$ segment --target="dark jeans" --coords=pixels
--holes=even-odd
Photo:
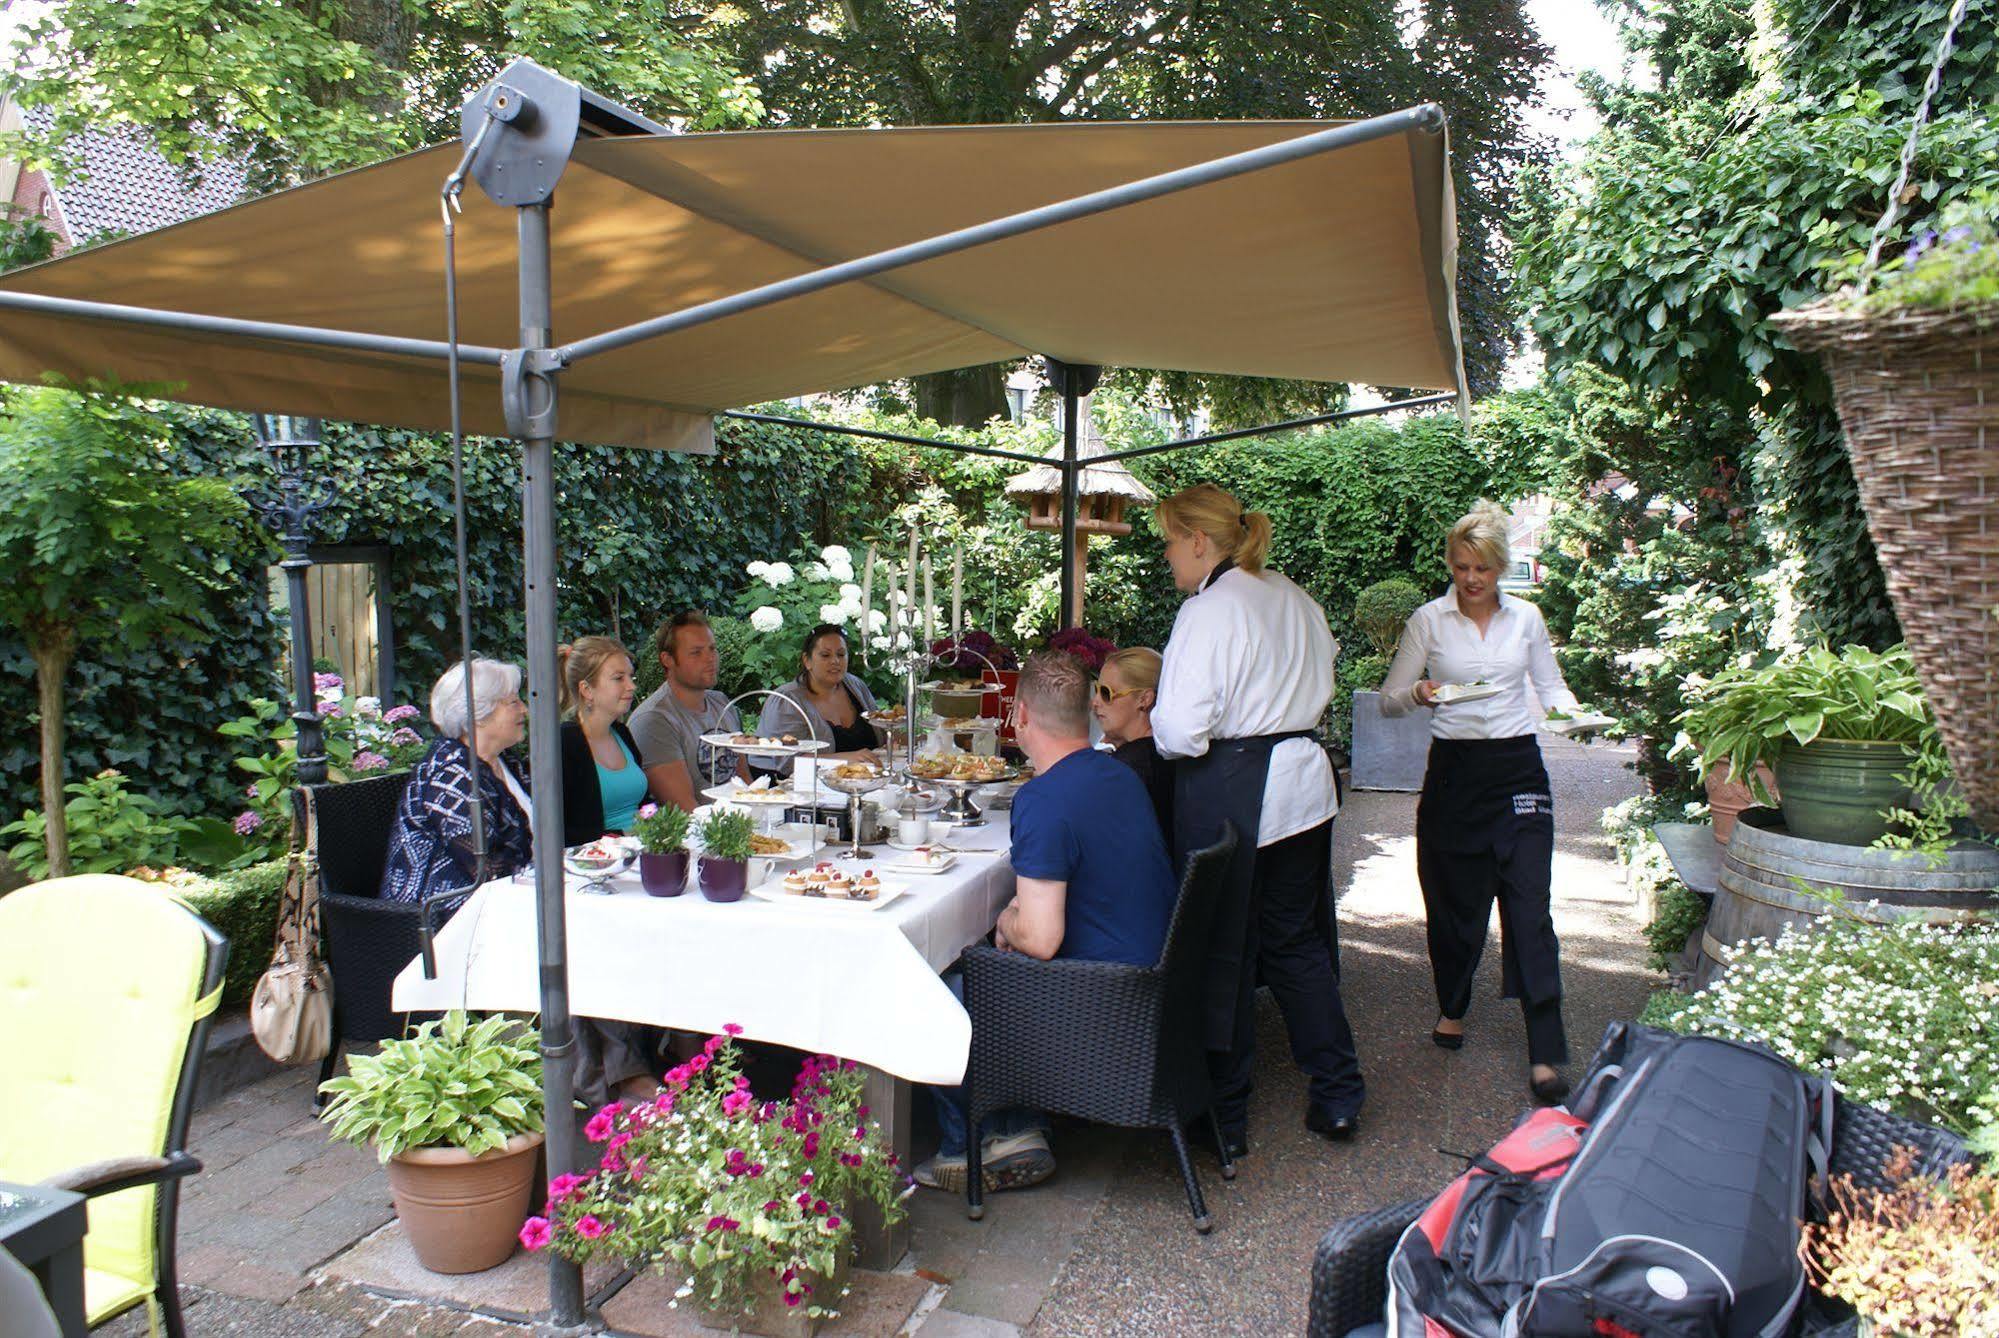
[[[938,1152],[939,1157],[958,1158],[966,1156],[968,1147],[967,1104],[963,1086],[929,1086],[941,1125]],[[1044,1113],[1023,1108],[1010,1108],[990,1113],[985,1119],[983,1132],[986,1139],[1008,1136],[1034,1130],[1047,1134],[1049,1125]],[[954,968],[943,976],[944,981],[962,1005],[963,999],[963,976]]]
[[[1331,820],[1260,849],[1256,855],[1249,929],[1231,1049],[1209,1054],[1218,1118],[1224,1128],[1239,1130],[1245,1127],[1255,1059],[1254,987],[1259,979],[1271,989],[1285,1021],[1294,1062],[1308,1075],[1310,1105],[1335,1118],[1357,1113],[1364,1102],[1365,1088],[1351,1030],[1340,996],[1329,910]]]

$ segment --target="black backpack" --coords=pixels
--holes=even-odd
[[[1832,1112],[1831,1090],[1760,1046],[1614,1023],[1567,1109],[1537,1110],[1455,1181],[1402,1236],[1390,1261],[1389,1333],[1400,1338],[1782,1338],[1796,1322],[1806,1283],[1798,1248],[1813,1174],[1823,1172]]]

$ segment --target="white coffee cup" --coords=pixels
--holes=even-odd
[[[920,817],[904,817],[899,819],[896,826],[898,841],[901,845],[912,846],[924,844],[929,839],[930,827],[928,820]]]

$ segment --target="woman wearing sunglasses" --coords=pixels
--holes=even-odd
[[[1093,711],[1105,742],[1113,747],[1115,756],[1134,770],[1145,784],[1166,841],[1172,841],[1174,770],[1172,760],[1160,757],[1153,737],[1151,715],[1156,699],[1161,660],[1159,652],[1143,647],[1129,647],[1108,655],[1094,687]]]

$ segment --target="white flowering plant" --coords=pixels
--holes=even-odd
[[[862,1073],[850,1063],[819,1055],[804,1062],[787,1102],[757,1102],[733,1041],[742,1029],[731,1024],[698,1054],[669,1072],[656,1099],[608,1104],[587,1122],[585,1135],[604,1150],[596,1169],[553,1178],[544,1212],[524,1223],[520,1239],[529,1250],[551,1249],[579,1263],[599,1258],[672,1269],[685,1275],[672,1304],[691,1298],[714,1314],[750,1313],[760,1292],[778,1297],[786,1312],[823,1317],[837,1312],[832,1280],[853,1248],[851,1210],[870,1203],[893,1223],[912,1184],[883,1144],[862,1098]]]
[[[801,549],[788,561],[753,561],[745,569],[751,583],[736,601],[737,612],[746,619],[753,633],[745,652],[740,679],[766,687],[776,687],[797,677],[804,638],[812,628],[824,624],[839,626],[847,633],[854,658],[853,672],[861,672],[862,623],[866,620],[872,633],[887,627],[883,589],[874,592],[878,607],[864,620],[863,595],[851,550],[838,544],[816,549]]]
[[[1705,990],[1649,1008],[1646,1019],[1677,1030],[1760,1042],[1801,1067],[1825,1073],[1848,1098],[1937,1123],[1960,1133],[1973,1133],[1998,1121],[1999,1117],[1999,923],[1979,921],[1934,925],[1908,920],[1882,926],[1848,915],[1824,919],[1815,931],[1788,927],[1775,942],[1757,939],[1735,948],[1722,973]]]

